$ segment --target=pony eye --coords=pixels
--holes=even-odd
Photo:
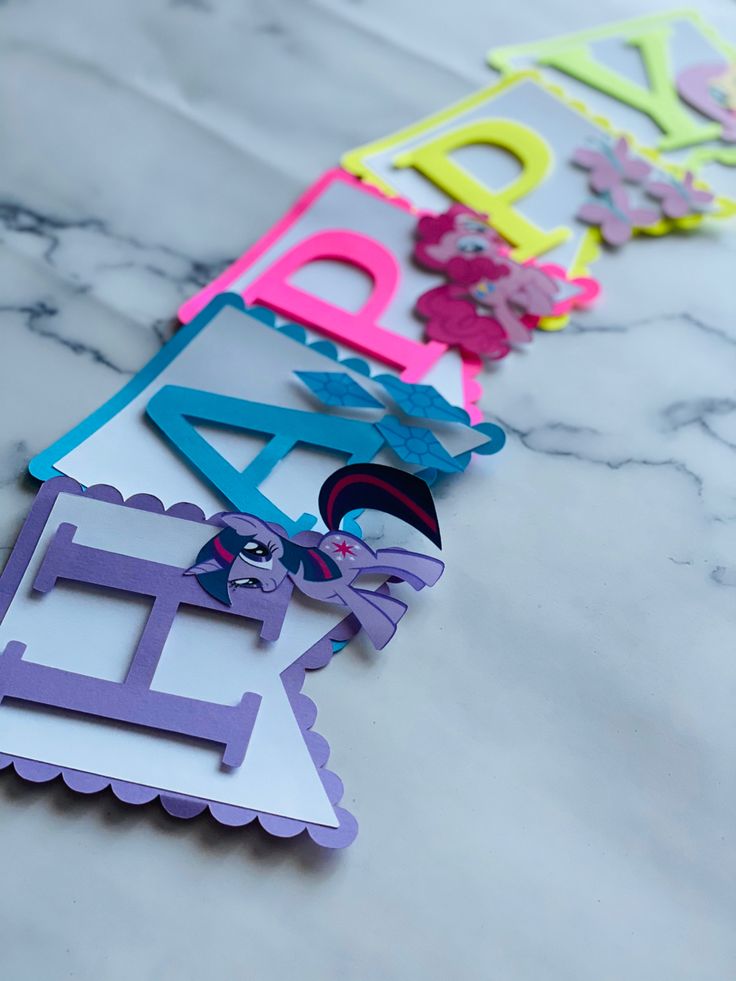
[[[271,569],[273,564],[273,552],[271,547],[261,542],[252,539],[246,542],[241,549],[239,558],[250,565],[267,569]]]
[[[457,245],[458,251],[467,254],[475,254],[487,251],[490,244],[483,238],[466,236],[458,240]]]
[[[261,584],[257,579],[251,578],[242,578],[234,580],[230,580],[229,584],[235,588],[260,588]]]
[[[270,557],[271,553],[267,546],[262,543],[255,541],[251,541],[246,543],[241,551],[242,557],[251,560],[264,560]]]
[[[485,233],[487,229],[484,224],[476,220],[472,219],[465,220],[465,226],[466,230],[472,232]]]

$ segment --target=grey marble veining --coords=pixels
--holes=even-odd
[[[2,976],[17,981],[54,977],[188,981],[233,978],[330,980],[469,981],[725,981],[736,973],[735,888],[736,344],[733,292],[736,222],[690,234],[638,241],[596,267],[606,291],[598,307],[488,372],[483,406],[510,434],[504,454],[473,467],[452,497],[442,497],[448,570],[435,603],[421,602],[384,656],[349,650],[307,684],[362,833],[346,854],[319,854],[305,842],[272,842],[256,831],[229,832],[203,819],[178,825],[153,807],[129,810],[106,796],[84,799],[58,786],[28,787],[6,772],[0,779]],[[604,0],[588,13],[570,0],[509,5],[408,0],[132,0],[124,2],[9,0],[0,6],[0,338],[0,546],[6,555],[35,492],[25,462],[119,388],[167,339],[176,307],[281,215],[299,191],[349,147],[399,127],[491,80],[482,58],[487,48],[643,12],[632,0]],[[710,0],[699,8],[736,41],[734,4]]]

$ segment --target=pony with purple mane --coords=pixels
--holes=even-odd
[[[342,519],[352,510],[373,509],[400,518],[441,548],[440,530],[435,507],[427,484],[416,476],[394,468],[375,464],[354,464],[336,471],[324,482],[319,495],[319,511],[328,530],[313,546],[291,541],[282,527],[249,514],[231,513],[220,516],[225,527],[201,549],[195,564],[184,573],[195,577],[209,595],[226,605],[232,605],[232,592],[241,588],[274,591],[288,577],[303,594],[316,600],[344,605],[353,613],[376,648],[381,649],[389,642],[408,606],[388,594],[360,588],[354,583],[364,574],[384,574],[392,581],[404,581],[417,590],[437,584],[445,566],[439,559],[399,548],[383,548],[373,551],[361,538],[339,530]]]

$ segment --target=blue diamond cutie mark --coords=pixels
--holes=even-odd
[[[448,453],[430,430],[420,427],[406,426],[393,416],[388,415],[375,425],[390,447],[402,461],[436,469],[443,472],[460,472],[466,467]]]
[[[467,424],[469,419],[468,415],[464,409],[452,405],[434,388],[428,385],[408,383],[404,382],[392,375],[384,374],[375,377],[375,381],[379,382],[404,413],[413,417],[458,422]]]
[[[330,406],[376,408],[383,408],[382,404],[366,391],[345,372],[320,372],[296,371],[295,373],[322,403]]]

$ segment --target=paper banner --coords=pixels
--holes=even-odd
[[[113,487],[92,487],[85,493],[70,478],[57,478],[42,487],[0,581],[0,766],[13,765],[21,777],[40,783],[61,774],[69,787],[85,794],[109,787],[124,802],[139,804],[158,798],[170,814],[188,818],[208,809],[221,824],[244,825],[256,819],[272,834],[289,837],[305,829],[318,844],[337,848],[351,843],[358,829],[354,818],[338,806],[343,788],[338,777],[324,768],[330,749],[312,729],[316,713],[313,703],[300,692],[306,670],[322,667],[355,631],[355,624],[338,605],[305,603],[287,582],[274,592],[243,591],[229,608],[212,599],[184,570],[220,526],[189,504],[178,504],[166,512],[155,498],[142,494],[124,503]],[[306,532],[305,544],[319,536]]]
[[[303,507],[311,507],[326,476],[342,464],[373,461],[417,471],[441,471],[435,452],[418,461],[403,460],[377,426],[389,414],[405,426],[420,426],[436,439],[452,461],[446,473],[466,468],[471,452],[494,453],[503,445],[503,431],[489,423],[472,428],[462,408],[453,421],[428,413],[420,420],[402,410],[381,379],[371,379],[367,365],[355,359],[339,362],[336,349],[327,343],[308,344],[300,327],[275,328],[269,311],[245,312],[240,298],[226,293],[182,330],[114,397],[30,463],[31,474],[43,480],[63,472],[86,486],[108,482],[127,496],[144,489],[169,505],[184,497],[209,513],[229,509],[253,513],[284,526],[289,534],[315,527],[317,516]],[[304,383],[303,376],[339,374],[377,403],[378,407],[328,404]],[[423,390],[415,393],[424,404]]]
[[[397,133],[351,151],[341,161],[347,169],[389,193],[399,194],[420,209],[443,212],[454,200],[488,216],[494,228],[513,246],[512,257],[521,260],[541,256],[577,276],[584,275],[597,254],[598,232],[575,219],[576,212],[587,195],[585,175],[571,163],[576,148],[615,134],[597,117],[587,114],[582,106],[568,101],[531,72],[515,74]],[[643,230],[648,234],[664,234],[674,226],[670,221],[662,220]],[[667,168],[652,151],[647,151],[647,159],[661,171]],[[719,200],[717,213],[732,213],[733,205]],[[701,222],[702,215],[696,215],[683,221],[683,228]]]
[[[668,161],[689,167],[720,159],[735,134],[729,118],[708,94],[708,83],[718,79],[736,59],[736,47],[725,39],[694,10],[676,10],[609,24],[572,34],[492,50],[487,58],[493,67],[505,73],[531,68],[539,69],[550,82],[561,87],[569,98],[583,102],[592,113],[605,116],[616,129],[632,134],[639,144],[657,149]],[[709,170],[708,177],[721,193],[736,197],[736,174],[725,169]],[[732,211],[733,202],[721,201],[721,207]],[[723,162],[730,162],[728,151]]]
[[[476,358],[462,358],[457,351],[448,351],[446,345],[424,341],[423,325],[413,314],[416,298],[433,283],[432,277],[411,262],[416,215],[406,203],[390,199],[338,169],[322,175],[272,229],[207,287],[180,308],[179,316],[186,323],[219,293],[228,290],[240,295],[250,304],[261,304],[290,319],[305,325],[378,365],[395,369],[404,381],[429,383],[454,405],[463,405],[476,422],[480,417],[475,404],[481,392],[476,378],[482,363]]]
[[[349,512],[370,508],[398,518],[417,530],[440,548],[441,542],[439,522],[429,488],[421,478],[391,467],[375,464],[360,464],[343,467],[328,477],[319,492],[320,513],[329,531],[324,536],[314,535],[308,544],[302,544],[302,536],[289,536],[280,525],[265,522],[258,515],[235,513],[220,516],[224,527],[197,553],[196,561],[184,574],[194,576],[204,591],[224,606],[233,607],[245,591],[268,598],[281,592],[288,583],[315,601],[342,604],[354,616],[376,649],[383,649],[394,635],[408,605],[396,599],[358,586],[363,576],[380,574],[389,577],[391,582],[404,581],[417,591],[437,584],[445,565],[437,558],[395,547],[380,547],[375,551],[358,537],[339,529]]]

